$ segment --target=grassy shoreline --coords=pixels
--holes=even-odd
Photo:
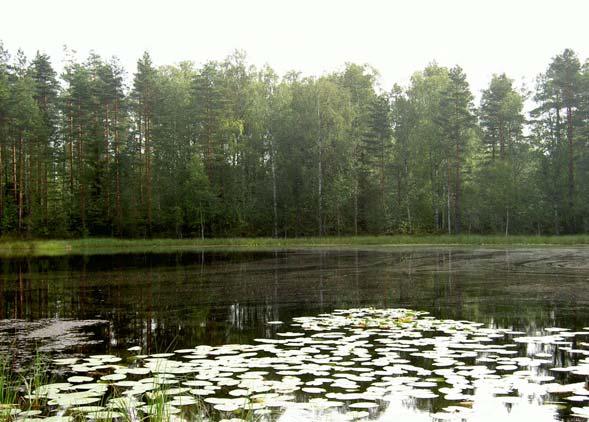
[[[358,247],[444,246],[585,246],[589,245],[589,235],[555,236],[511,236],[487,235],[463,235],[459,236],[439,235],[396,235],[390,236],[311,237],[297,238],[229,238],[199,239],[132,239],[98,238],[63,240],[0,240],[0,257],[37,256],[52,256],[84,254],[147,253],[164,252],[175,252],[208,249],[265,249]]]

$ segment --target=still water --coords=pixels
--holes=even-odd
[[[547,335],[546,328],[558,327],[581,332],[589,325],[589,248],[490,249],[420,248],[407,249],[262,251],[258,252],[190,252],[174,254],[127,254],[18,259],[1,259],[0,271],[0,348],[9,353],[15,361],[25,360],[38,350],[56,357],[104,355],[130,356],[129,348],[138,347],[145,355],[203,346],[250,345],[257,339],[272,338],[289,328],[267,323],[273,321],[291,322],[298,317],[311,317],[353,308],[405,308],[427,312],[438,320],[462,320],[478,323],[483,327],[532,335]],[[534,396],[515,405],[513,400],[493,401],[493,391],[486,395],[480,385],[469,402],[461,404],[474,412],[470,418],[455,420],[520,420],[531,417],[541,420],[577,420],[571,411],[571,404],[562,398],[543,395],[540,401]],[[389,405],[369,412],[369,418],[400,418],[404,420],[450,420],[448,407],[458,403],[422,398],[395,404],[394,393]],[[552,363],[562,366],[577,364],[585,355],[564,356],[550,349]],[[282,412],[282,420],[320,419],[316,414],[310,417],[288,408]],[[548,352],[536,346],[523,348],[518,349],[522,356]],[[580,351],[589,339],[581,334],[573,346]],[[583,382],[582,377],[559,378],[555,380],[562,383]],[[578,406],[588,405],[577,390]],[[503,411],[492,419],[490,409]],[[548,368],[533,376],[549,374]]]

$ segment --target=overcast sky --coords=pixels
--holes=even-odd
[[[394,82],[406,84],[411,74],[434,60],[443,65],[459,64],[465,69],[474,92],[478,92],[486,86],[493,73],[505,72],[520,84],[524,77],[530,86],[536,74],[544,70],[552,57],[567,47],[574,49],[583,61],[589,56],[589,0],[369,0],[357,1],[335,0],[212,0],[202,1],[164,0],[160,1],[138,0],[4,0],[0,7],[0,39],[12,53],[21,47],[30,57],[39,49],[49,54],[58,70],[63,59],[62,48],[65,43],[83,58],[92,49],[104,57],[118,56],[130,74],[134,71],[136,60],[144,50],[149,50],[156,65],[176,63],[185,59],[200,63],[212,59],[222,59],[236,49],[246,50],[250,63],[260,66],[267,62],[280,74],[293,69],[302,71],[304,75],[317,75],[342,68],[345,62],[369,63],[381,73],[381,86],[388,91]]]

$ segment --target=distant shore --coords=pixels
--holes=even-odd
[[[61,240],[0,240],[0,257],[53,256],[82,254],[86,255],[99,254],[134,253],[165,253],[211,249],[221,250],[226,249],[264,249],[356,247],[446,246],[582,246],[589,245],[589,235],[549,236],[532,236],[518,235],[512,236],[490,235],[395,235],[389,236],[304,237],[296,238],[228,238],[194,239],[136,239],[96,238]]]

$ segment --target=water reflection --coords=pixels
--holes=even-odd
[[[556,324],[576,329],[589,324],[589,295],[584,287],[587,280],[589,255],[586,249],[518,249],[509,251],[489,249],[418,249],[372,250],[277,251],[253,253],[192,253],[149,255],[118,255],[2,260],[0,279],[0,317],[7,320],[32,321],[60,319],[105,320],[109,322],[98,334],[103,344],[81,347],[82,351],[114,352],[139,344],[149,353],[202,344],[244,343],[269,333],[268,320],[287,320],[295,316],[357,306],[406,307],[431,311],[436,317],[475,320],[497,326],[529,331]]]

